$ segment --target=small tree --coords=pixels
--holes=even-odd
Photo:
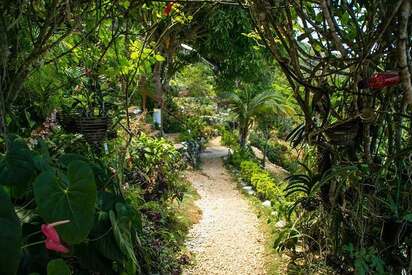
[[[262,166],[265,167],[266,161],[268,143],[270,138],[270,133],[273,128],[274,124],[274,116],[270,114],[264,114],[258,118],[258,127],[259,129],[262,133],[265,140],[263,151]]]
[[[266,160],[268,148],[268,144],[271,137],[271,131],[276,128],[277,124],[276,123],[279,115],[286,116],[295,114],[294,109],[286,103],[287,98],[281,98],[281,96],[277,95],[277,105],[272,104],[266,109],[264,109],[256,119],[257,129],[259,131],[263,134],[265,141],[263,152],[262,166],[265,167]]]
[[[283,101],[283,97],[279,94],[272,90],[252,90],[249,86],[244,89],[240,89],[226,96],[231,109],[236,115],[239,127],[239,141],[242,148],[246,146],[250,128],[251,128],[253,124],[260,116],[270,114],[283,112],[287,109]]]

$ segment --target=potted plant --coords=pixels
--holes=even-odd
[[[88,143],[96,145],[100,144],[106,137],[109,126],[109,119],[105,115],[101,117],[81,117],[77,120],[77,124],[79,128],[79,132],[83,135]]]
[[[355,139],[358,134],[359,128],[359,118],[353,118],[343,121],[339,121],[330,125],[324,132],[329,142],[334,145],[348,145],[353,144]]]
[[[91,70],[87,69],[81,79],[80,83],[75,88],[73,92],[69,94],[66,104],[62,107],[62,111],[58,113],[58,119],[63,128],[64,129],[69,132],[82,134],[88,143],[97,146],[102,143],[107,136],[107,133],[109,129],[110,121],[106,113],[104,101],[104,96],[99,81],[99,77],[91,72]]]
[[[69,111],[60,111],[56,113],[56,117],[58,122],[66,132],[73,133],[78,133],[79,131],[78,126],[76,122],[76,114]]]

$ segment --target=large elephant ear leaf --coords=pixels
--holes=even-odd
[[[47,275],[71,275],[71,271],[69,267],[63,259],[54,259],[49,262],[47,266]]]
[[[18,138],[10,138],[7,142],[7,151],[4,157],[2,158],[0,166],[0,184],[11,186],[13,193],[17,196],[21,196],[26,190],[29,185],[35,177],[37,172],[35,166],[33,159],[33,154],[22,139]]]
[[[71,220],[66,224],[58,226],[57,229],[64,241],[70,244],[75,244],[79,243],[85,239],[92,228],[94,221],[96,198],[96,186],[93,171],[85,161],[74,160],[68,165],[67,176],[57,176],[53,170],[46,171],[39,175],[34,183],[34,193],[36,202],[41,216],[46,222],[51,223],[62,220]]]
[[[67,153],[59,157],[59,160],[62,165],[66,167],[73,161],[77,160],[86,161],[87,161],[87,158],[81,155],[72,153]]]
[[[20,222],[15,212],[14,207],[8,195],[2,186],[0,184],[0,274],[11,275],[16,274],[19,264],[20,260],[21,244],[22,232]]]

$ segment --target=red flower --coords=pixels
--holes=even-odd
[[[169,1],[165,7],[163,12],[164,16],[168,16],[169,15],[174,4],[174,1]]]
[[[61,253],[68,253],[69,249],[61,243],[60,237],[54,227],[58,225],[64,224],[70,222],[69,220],[63,220],[65,221],[61,221],[50,224],[43,224],[41,225],[41,229],[42,233],[46,236],[45,245],[47,249],[55,251]]]
[[[384,72],[382,73],[376,73],[369,78],[363,80],[358,83],[358,87],[359,89],[363,89],[368,88],[377,90],[396,85],[400,83],[400,78],[399,73],[395,72]]]

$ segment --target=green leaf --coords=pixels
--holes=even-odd
[[[322,46],[321,43],[320,43],[317,41],[315,41],[312,45],[313,49],[316,51],[320,52],[322,50]]]
[[[127,256],[134,264],[138,265],[138,263],[134,253],[134,251],[131,234],[132,230],[131,225],[131,221],[125,208],[124,204],[120,203],[116,203],[116,215],[114,211],[109,212],[110,219],[113,229],[113,233],[115,237],[117,243],[119,247],[123,254]]]
[[[77,160],[72,162],[68,165],[67,176],[61,175],[57,176],[55,172],[51,170],[44,172],[37,177],[34,183],[34,193],[36,202],[41,216],[46,222],[51,223],[62,220],[70,220],[70,223],[56,227],[65,242],[72,244],[79,243],[85,239],[93,226],[96,200],[96,186],[93,172],[86,162]]]
[[[15,212],[14,207],[8,195],[4,189],[4,187],[0,185],[0,255],[0,274],[9,275],[16,274],[20,261],[22,232],[20,222]]]
[[[47,266],[47,275],[70,275],[71,273],[71,271],[69,267],[63,259],[54,259],[49,262]]]
[[[406,214],[403,218],[403,220],[407,221],[408,222],[412,222],[412,213],[408,213],[410,214]]]
[[[128,9],[130,5],[130,2],[128,1],[121,1],[120,4],[122,6],[126,9]]]
[[[161,55],[157,54],[153,57],[157,60],[155,61],[161,62],[165,61],[165,58]]]
[[[98,240],[92,243],[95,250],[99,251],[103,256],[114,261],[120,261],[125,258],[124,254],[121,252],[119,247],[112,232],[112,227],[108,212],[100,211],[97,214],[94,228],[92,232],[93,238]]]
[[[100,253],[96,253],[96,248],[89,243],[85,242],[74,246],[74,253],[76,257],[79,261],[81,268],[90,271],[86,274],[101,274],[110,275],[114,274],[112,267],[112,261],[108,261],[106,257],[105,259]]]
[[[14,192],[19,196],[24,192],[25,192],[28,186],[33,180],[36,175],[36,171],[35,166],[33,159],[33,155],[23,140],[19,138],[11,138],[8,142],[8,150],[5,156],[1,161],[0,166],[0,183],[4,185],[12,186]]]
[[[59,157],[59,159],[60,163],[67,167],[71,162],[76,160],[85,161],[86,163],[87,159],[87,158],[81,155],[72,153],[68,153]]]

